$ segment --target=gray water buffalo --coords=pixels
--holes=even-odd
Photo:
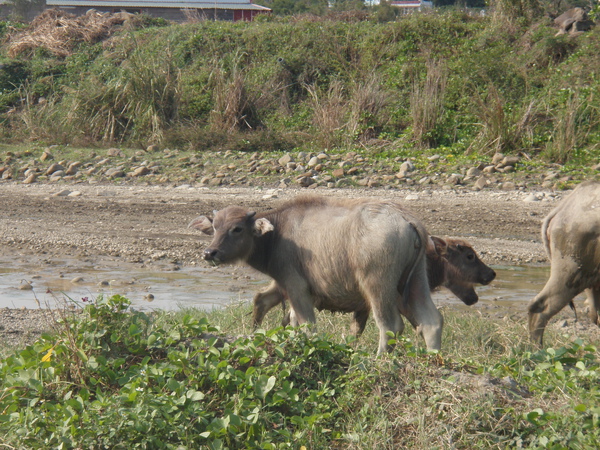
[[[529,331],[532,340],[541,346],[543,342],[543,332],[549,320],[573,300],[573,298],[585,290],[591,318],[595,323],[599,324],[598,312],[600,308],[600,182],[584,182],[575,188],[573,192],[559,203],[544,220],[541,232],[543,242],[551,264],[550,277],[542,290],[531,302],[528,307],[529,315]]]
[[[424,339],[428,349],[440,349],[443,318],[431,300],[427,278],[425,253],[428,237],[422,224],[406,212],[396,202],[371,199],[333,199],[310,197],[293,200],[273,211],[257,213],[241,207],[231,206],[217,212],[212,221],[204,215],[194,219],[189,225],[207,234],[214,234],[213,240],[204,251],[204,259],[217,263],[243,262],[273,278],[289,297],[295,323],[315,322],[314,308],[368,314],[372,311],[380,333],[378,353],[389,350],[387,332],[402,333],[404,325],[401,313],[407,317]]]
[[[478,296],[474,289],[474,285],[478,284],[487,285],[494,279],[496,275],[493,269],[484,264],[470,244],[464,240],[456,239],[443,239],[432,235],[426,250],[426,262],[429,287],[432,292],[441,286],[446,287],[467,305],[474,305],[478,300]],[[282,303],[284,310],[284,318],[281,325],[286,325],[290,323],[290,313],[285,314],[285,304],[286,292],[274,281],[265,289],[254,296],[253,318],[255,326],[259,326],[270,309]],[[361,311],[355,315],[351,331],[358,336],[363,332],[369,315],[369,311]]]

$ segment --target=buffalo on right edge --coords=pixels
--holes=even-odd
[[[543,345],[543,334],[548,321],[572,301],[574,297],[585,290],[590,317],[595,324],[600,324],[598,313],[600,309],[600,182],[590,181],[578,185],[545,219],[542,226],[542,240],[551,263],[550,277],[542,290],[531,302],[528,307],[529,315],[529,331],[532,340],[539,345]]]

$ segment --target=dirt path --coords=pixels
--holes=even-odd
[[[544,196],[542,201],[526,202],[527,193],[515,191],[509,193],[500,191],[456,191],[360,190],[339,190],[327,189],[311,191],[292,189],[272,191],[254,188],[197,188],[185,186],[177,188],[157,186],[72,185],[68,186],[0,184],[0,248],[2,253],[23,252],[51,256],[110,256],[138,262],[149,262],[165,258],[184,265],[198,260],[198,255],[208,239],[186,227],[190,220],[200,214],[208,214],[229,204],[240,204],[260,210],[275,207],[281,202],[300,194],[311,193],[332,196],[375,196],[400,200],[424,222],[432,234],[468,238],[489,263],[520,264],[544,262],[545,257],[539,238],[540,222],[560,198]]]

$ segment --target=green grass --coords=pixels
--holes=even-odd
[[[249,23],[205,22],[154,26],[150,23],[117,32],[110,40],[92,45],[81,41],[70,56],[57,57],[41,48],[32,53],[10,56],[11,35],[0,48],[0,57],[5,73],[0,78],[0,134],[4,141],[78,146],[115,145],[141,149],[152,143],[197,153],[212,150],[267,151],[384,149],[394,157],[423,150],[440,153],[449,148],[455,154],[489,155],[496,151],[525,154],[553,162],[573,161],[584,166],[598,159],[600,136],[598,57],[600,34],[598,26],[579,37],[558,36],[546,14],[534,7],[529,18],[511,19],[513,3],[503,2],[511,8],[482,17],[455,10],[438,10],[425,14],[405,15],[385,24],[374,20],[337,20],[330,18],[277,18]]]
[[[66,314],[56,333],[42,336],[38,341],[0,360],[0,441],[9,448],[420,448],[597,448],[599,441],[600,364],[597,344],[571,340],[548,329],[546,341],[555,347],[535,352],[527,343],[522,321],[491,322],[476,315],[445,311],[444,351],[428,353],[410,330],[397,340],[394,352],[379,358],[374,355],[377,334],[372,322],[359,340],[347,336],[350,315],[318,314],[318,332],[275,326],[282,316],[274,311],[267,318],[264,329],[251,333],[248,304],[242,303],[208,313],[195,310],[147,314],[129,310],[129,300],[118,296],[98,299],[77,315]]]

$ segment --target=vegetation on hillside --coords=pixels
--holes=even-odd
[[[549,336],[559,347],[533,352],[523,342],[524,330],[516,323],[495,324],[477,317],[446,313],[445,353],[427,353],[408,338],[395,339],[396,349],[391,355],[379,358],[373,355],[377,333],[374,326],[357,342],[339,337],[347,331],[347,316],[322,316],[319,333],[308,337],[301,329],[279,328],[234,338],[231,333],[247,332],[242,325],[247,322],[247,305],[238,305],[209,315],[196,311],[150,315],[129,310],[129,300],[119,296],[97,299],[78,313],[65,313],[55,333],[44,335],[35,343],[0,360],[0,441],[9,448],[264,448],[468,448],[597,448],[600,443],[600,363],[596,346]],[[230,338],[219,334],[215,323],[226,323]]]
[[[561,163],[571,159],[584,162],[598,157],[600,138],[599,60],[600,32],[597,27],[578,36],[556,35],[557,30],[536,1],[524,2],[497,2],[501,6],[485,16],[453,9],[397,17],[393,22],[378,22],[377,14],[273,17],[263,16],[251,23],[204,22],[172,25],[149,18],[127,22],[101,39],[77,38],[67,52],[56,52],[49,32],[34,46],[18,46],[22,39],[36,32],[32,27],[16,30],[5,24],[0,73],[0,133],[4,141],[48,144],[104,145],[117,144],[145,148],[150,142],[181,149],[282,150],[346,150],[362,148],[393,153],[398,149],[435,149],[442,154],[520,152]]]

